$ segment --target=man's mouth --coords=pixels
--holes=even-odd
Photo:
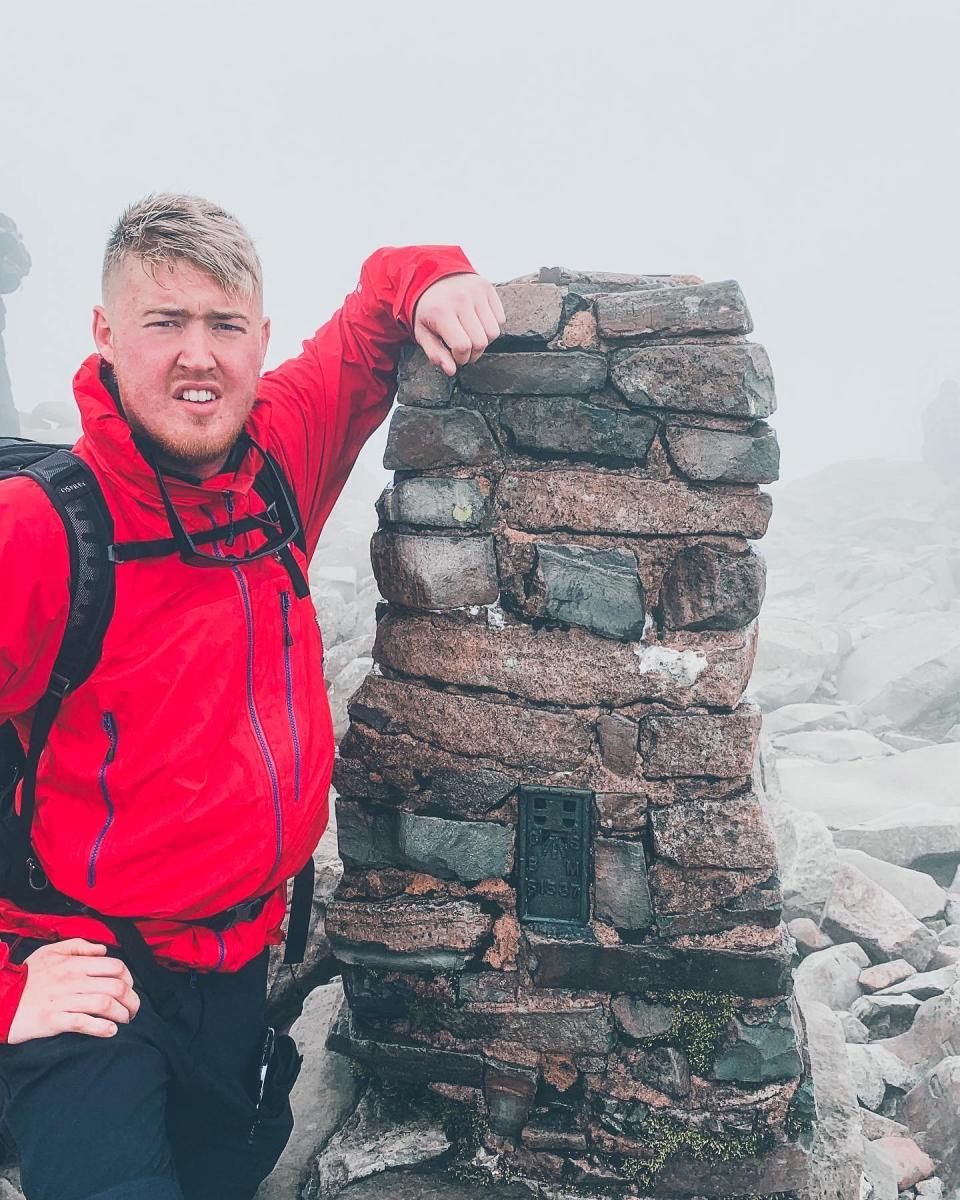
[[[199,405],[211,403],[218,398],[217,393],[207,389],[182,389],[175,394],[175,398]]]

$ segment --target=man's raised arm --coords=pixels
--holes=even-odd
[[[494,287],[477,275],[459,246],[382,247],[364,262],[357,288],[346,299],[341,309],[304,344],[303,353],[263,376],[259,395],[272,403],[271,443],[295,488],[302,510],[311,554],[326,519],[365,441],[388,414],[395,391],[400,350],[406,341],[416,340],[433,363],[452,376],[457,367],[477,360],[491,340],[499,336],[505,316]]]

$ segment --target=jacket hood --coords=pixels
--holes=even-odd
[[[73,380],[74,395],[80,412],[83,435],[75,447],[83,456],[91,459],[101,474],[109,478],[118,490],[145,507],[162,513],[164,509],[153,469],[136,446],[132,431],[101,375],[103,360],[97,353],[84,360]],[[211,500],[211,493],[222,493],[227,490],[241,497],[249,492],[262,461],[256,449],[248,448],[236,470],[226,470],[202,481],[190,482],[164,472],[164,480],[175,506],[181,510],[197,509]],[[266,447],[270,426],[270,403],[258,397],[243,428],[261,446]]]

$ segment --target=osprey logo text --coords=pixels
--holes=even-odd
[[[67,493],[76,492],[80,490],[84,490],[87,486],[86,481],[81,480],[76,482],[64,485],[58,489],[62,493]]]

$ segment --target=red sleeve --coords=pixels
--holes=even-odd
[[[357,289],[346,298],[340,310],[303,345],[303,353],[262,376],[259,395],[271,402],[271,447],[294,486],[304,519],[309,553],[313,552],[324,523],[365,441],[389,413],[396,387],[400,348],[412,336],[414,307],[424,291],[443,276],[475,271],[458,246],[416,246],[379,248],[363,263]]]
[[[65,629],[69,608],[69,561],[66,534],[58,515],[37,484],[25,478],[13,478],[0,483],[0,577],[6,584],[0,588],[0,721],[32,709],[45,691]]]
[[[10,1028],[17,1011],[27,979],[28,967],[24,964],[14,964],[9,961],[9,946],[0,940],[0,1043],[7,1043]]]

